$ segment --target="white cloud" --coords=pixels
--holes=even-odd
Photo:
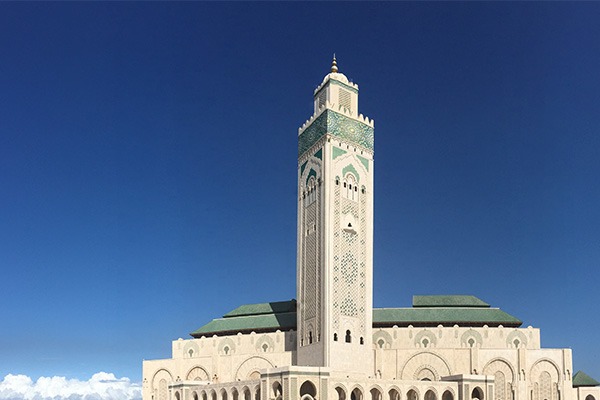
[[[82,381],[75,379],[69,379],[60,376],[48,377],[41,377],[35,382],[29,377],[25,375],[6,375],[0,383],[0,400],[60,400],[64,399],[73,400],[141,400],[141,385],[130,382],[129,378],[116,378],[113,373],[99,372],[86,381]]]

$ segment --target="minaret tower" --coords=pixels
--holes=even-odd
[[[373,177],[374,122],[358,113],[358,85],[350,82],[344,74],[339,73],[334,55],[331,71],[314,91],[314,115],[299,129],[298,144],[298,195],[297,314],[297,365],[328,367],[351,374],[372,375],[372,332]]]

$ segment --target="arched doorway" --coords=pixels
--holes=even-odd
[[[275,381],[272,385],[272,394],[274,399],[281,399],[282,395],[282,385],[277,381]]]
[[[425,393],[424,400],[437,400],[435,392],[433,390],[429,390]]]
[[[376,388],[372,388],[370,391],[371,396],[371,400],[382,400],[382,396],[380,391]]]
[[[472,392],[471,395],[471,399],[476,400],[484,400],[484,395],[482,389],[478,387],[475,387]]]
[[[313,399],[316,398],[317,391],[315,386],[311,381],[307,380],[301,385],[300,390],[300,396],[302,399],[306,395],[310,395]]]
[[[395,389],[391,389],[388,394],[389,396],[389,400],[400,400],[400,393]]]
[[[350,399],[353,400],[363,400],[363,394],[362,392],[359,388],[355,388],[351,393]]]
[[[339,386],[335,388],[337,395],[337,399],[340,400],[346,400],[346,394],[345,390],[341,387],[340,388]]]

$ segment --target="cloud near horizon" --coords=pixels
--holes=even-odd
[[[0,400],[100,400],[141,400],[142,396],[141,389],[141,384],[131,382],[129,378],[116,378],[113,373],[99,372],[86,381],[81,381],[77,379],[68,379],[62,376],[40,377],[35,383],[29,376],[7,374],[0,383]]]

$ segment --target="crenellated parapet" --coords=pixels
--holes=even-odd
[[[343,109],[335,111],[335,107],[329,107],[326,105],[301,128],[299,132],[298,143],[298,155],[300,156],[306,152],[309,148],[326,134],[350,141],[360,147],[372,152],[374,149],[374,122],[365,117],[354,118]]]
[[[298,136],[317,118],[327,109],[332,110],[350,118],[356,119],[357,121],[365,124],[374,129],[374,120],[367,117],[362,114],[354,115],[354,113],[349,109],[340,105],[327,101],[325,104],[321,105],[318,109],[298,130]]]

